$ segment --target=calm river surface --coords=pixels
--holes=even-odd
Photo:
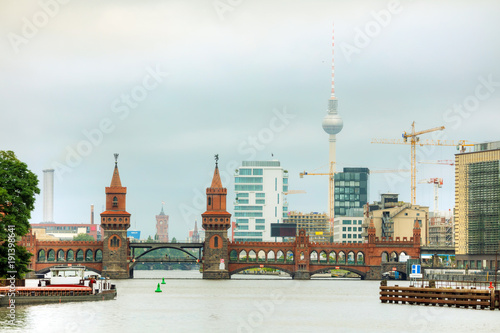
[[[0,309],[0,332],[86,332],[136,332],[140,333],[159,332],[498,332],[500,328],[500,311],[461,309],[389,304],[382,304],[379,300],[379,281],[316,279],[308,281],[295,281],[288,278],[268,277],[257,279],[252,276],[238,275],[227,281],[203,281],[198,271],[136,271],[134,280],[115,280],[118,291],[118,299],[110,301],[24,306],[17,306],[16,311],[17,326],[6,326],[7,312],[5,308]],[[166,285],[161,285],[163,293],[154,292],[162,277],[166,277]]]

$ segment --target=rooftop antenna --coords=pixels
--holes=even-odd
[[[334,79],[334,24],[332,24],[332,70],[331,87],[331,97],[335,98]]]
[[[114,153],[115,161],[115,166],[117,166],[117,161],[119,154],[118,153]]]

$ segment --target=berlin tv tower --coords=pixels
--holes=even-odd
[[[334,208],[334,187],[333,180],[336,169],[336,135],[343,129],[343,121],[337,110],[338,106],[338,101],[335,96],[334,87],[334,38],[332,32],[332,69],[331,92],[331,96],[328,102],[328,106],[327,115],[323,118],[322,126],[324,130],[329,136],[329,153],[330,175],[329,198],[329,210],[331,227],[333,228]]]

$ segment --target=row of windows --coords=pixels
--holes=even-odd
[[[366,181],[368,177],[367,173],[356,173],[342,172],[335,175],[335,179],[341,181],[339,180],[352,181]]]
[[[358,224],[360,225],[362,224],[362,220],[343,220],[342,223],[344,225]]]
[[[261,185],[235,185],[235,191],[261,191],[263,190],[263,186]]]
[[[255,230],[265,230],[265,225],[257,225],[255,228]]]
[[[349,238],[361,238],[359,239],[364,238],[360,235],[354,234],[350,235],[352,234],[343,234],[342,237],[343,239],[347,238],[351,239]]]
[[[261,217],[263,216],[262,212],[235,212],[235,217]]]
[[[339,201],[335,201],[335,207],[344,207],[351,208],[349,207],[357,208],[362,208],[361,201],[345,201],[337,200]]]
[[[265,223],[265,219],[256,219],[255,222],[260,224]]]
[[[255,194],[256,198],[265,198],[265,193],[257,193]]]
[[[249,194],[247,193],[238,193],[237,196],[237,200],[239,200],[239,198],[248,198],[249,196]]]
[[[255,202],[257,204],[265,204],[265,199],[256,199]]]
[[[235,241],[242,242],[262,242],[262,238],[237,238],[239,239],[235,239]]]
[[[261,206],[235,206],[234,209],[236,210],[253,211],[261,211],[263,207]]]
[[[248,230],[248,225],[239,225],[238,223],[237,228],[239,230]]]
[[[247,219],[236,219],[236,223],[239,224],[243,223],[247,224],[249,220]]]
[[[248,236],[246,237],[251,236],[249,237],[253,236],[260,237],[258,236],[262,237],[262,232],[235,232],[235,237],[238,236]]]
[[[345,231],[356,231],[360,232],[362,231],[362,227],[343,227],[342,230],[342,231],[346,232]],[[347,228],[347,230],[345,229]]]
[[[262,184],[263,182],[263,178],[261,177],[235,177],[235,183],[248,183],[253,184],[251,183]]]

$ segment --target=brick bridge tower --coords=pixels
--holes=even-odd
[[[127,188],[122,186],[118,170],[117,163],[118,154],[114,154],[115,158],[115,166],[110,186],[105,188],[106,198],[106,210],[101,215],[101,226],[104,232],[103,245],[103,266],[102,275],[109,277],[113,279],[129,278],[128,247],[127,234],[127,230],[130,226],[130,214],[126,210],[126,196]]]
[[[203,263],[203,279],[230,279],[227,267],[229,263],[227,230],[229,230],[231,214],[226,211],[226,201],[227,189],[222,187],[218,166],[218,155],[215,155],[216,164],[213,179],[210,187],[206,189],[207,203],[207,208],[206,212],[202,214],[202,225],[205,230],[205,237]]]

